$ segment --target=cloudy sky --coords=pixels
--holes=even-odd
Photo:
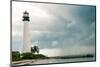
[[[86,54],[90,53],[94,54],[95,52],[95,32],[96,14],[96,10],[95,6],[90,6],[72,5],[66,5],[54,4],[38,3],[20,2],[12,2],[12,50],[15,51],[20,51],[22,50],[23,34],[23,24],[24,22],[22,20],[23,13],[26,9],[29,13],[30,19],[29,25],[30,23],[30,31],[31,41],[31,45],[37,45],[40,49],[40,53],[44,54],[48,56],[52,56],[67,55],[82,54]]]

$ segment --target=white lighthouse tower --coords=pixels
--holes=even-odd
[[[30,30],[29,26],[30,28],[29,24],[30,26],[29,20],[30,22],[29,15],[29,14],[26,10],[23,14],[23,20],[22,21],[24,22],[24,26],[23,30],[24,28],[23,33],[23,40],[22,53],[31,52],[31,45],[30,34]]]

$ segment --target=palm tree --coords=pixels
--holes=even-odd
[[[35,51],[33,47],[31,47],[31,53],[35,53]]]
[[[31,46],[31,51],[32,53],[36,53],[39,54],[39,50],[38,46],[33,46],[32,48]]]

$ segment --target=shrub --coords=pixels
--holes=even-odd
[[[21,54],[23,60],[24,59],[33,59],[33,56],[35,56],[31,53],[28,52],[26,53]]]
[[[12,61],[16,61],[26,59],[45,59],[49,57],[44,56],[46,55],[38,54],[34,54],[30,52],[19,54],[21,53],[17,51],[13,51],[12,54]]]
[[[43,59],[47,58],[47,57],[41,54],[37,54],[29,53],[23,53],[22,55],[21,53],[22,59]]]
[[[16,61],[20,60],[20,52],[16,51],[13,51],[12,54],[12,61]]]
[[[41,54],[37,54],[36,56],[35,54],[35,59],[46,59],[47,57],[46,56]]]

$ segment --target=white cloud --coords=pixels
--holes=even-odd
[[[37,39],[36,41],[32,43],[32,46],[39,46],[39,41]]]
[[[59,56],[61,51],[58,47],[58,49],[56,48],[54,49],[42,49],[41,48],[40,53],[45,55],[48,56]]]

